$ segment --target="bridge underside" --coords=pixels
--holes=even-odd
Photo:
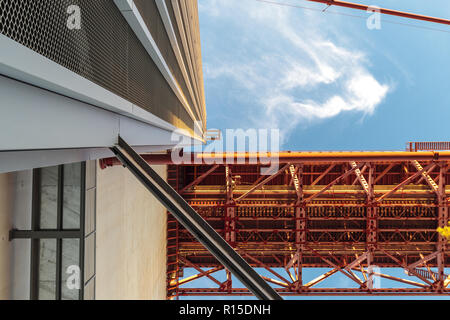
[[[446,266],[450,266],[450,257],[446,239],[437,232],[437,228],[447,225],[450,187],[446,187],[450,180],[447,161],[397,161],[391,159],[367,162],[339,161],[334,160],[329,162],[281,163],[272,176],[261,175],[262,165],[251,164],[239,165],[169,165],[168,170],[169,182],[202,217],[254,267],[263,270],[265,280],[273,284],[282,295],[448,295],[450,278]],[[214,275],[223,269],[213,256],[169,215],[168,227],[168,296],[251,295],[247,290],[234,287],[231,275],[227,272],[227,281],[219,281]],[[322,288],[320,284],[337,274],[343,275],[355,285],[348,288]],[[307,268],[326,268],[326,272],[314,279],[306,281],[302,275]],[[207,278],[216,284],[216,288],[192,288],[195,280]],[[396,282],[394,288],[380,288],[373,284],[376,277]],[[197,270],[195,275],[183,279],[183,269]],[[383,268],[395,268],[406,272],[390,274]]]

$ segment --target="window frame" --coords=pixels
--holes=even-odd
[[[79,239],[79,252],[80,284],[78,299],[83,301],[84,295],[84,265],[85,243],[84,238],[85,230],[86,176],[86,163],[82,161],[80,176],[80,229],[63,229],[64,188],[64,165],[58,165],[57,216],[57,228],[52,230],[40,229],[41,217],[40,213],[41,195],[41,174],[42,168],[33,170],[33,178],[31,230],[27,231],[15,231],[14,238],[31,239],[30,300],[39,300],[39,277],[40,255],[40,239],[47,239],[56,240],[56,277],[55,300],[62,300],[62,251],[64,239]]]

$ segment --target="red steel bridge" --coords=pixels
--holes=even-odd
[[[446,266],[450,266],[450,259],[447,240],[436,232],[436,228],[446,226],[449,216],[450,171],[448,171],[450,152],[410,152],[293,152],[280,154],[279,170],[270,176],[260,175],[262,164],[224,164],[168,165],[168,181],[198,213],[244,257],[251,266],[264,269],[272,276],[263,278],[273,284],[281,295],[299,296],[316,295],[448,295],[450,278],[446,273]],[[225,283],[213,276],[224,267],[169,215],[167,252],[168,256],[168,297],[223,295],[251,295],[247,289],[234,288],[229,271]],[[319,283],[336,274],[343,274],[357,285],[350,288],[316,288]],[[216,288],[187,288],[182,285],[204,277],[216,283]],[[373,288],[373,276],[399,282],[395,288]],[[314,279],[304,280],[302,274],[308,268],[328,268],[326,272]],[[404,278],[373,270],[372,266],[383,268],[399,268],[405,272]],[[197,274],[186,278],[182,277],[184,268],[196,269]],[[150,162],[171,162],[155,157]],[[229,153],[224,158],[231,158]]]

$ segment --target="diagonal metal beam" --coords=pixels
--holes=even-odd
[[[292,275],[292,274],[290,270],[286,268],[285,269],[286,273],[288,274],[293,284],[294,283],[298,280]]]
[[[407,284],[424,288],[426,288],[428,287],[424,284],[414,281],[396,277],[380,273],[375,272],[371,273],[375,276],[377,276],[391,280]]]
[[[427,263],[428,262],[423,262],[423,263],[425,266],[432,280],[436,282],[437,280],[435,274],[431,269]],[[424,257],[422,253],[420,253],[420,257],[423,259]]]
[[[300,168],[300,166],[295,166],[295,168],[294,166],[295,170],[294,174],[297,174]],[[289,183],[289,186],[292,186],[294,183],[294,181],[291,174],[291,179]]]
[[[364,269],[362,264],[360,263],[362,262],[358,262],[359,268],[360,268],[360,272],[361,272],[364,278],[364,281],[367,282],[370,276],[368,278],[367,273]],[[356,259],[359,259],[358,255],[356,253],[355,255]],[[369,263],[368,264],[369,266]]]
[[[355,169],[355,173],[357,177],[357,181],[358,179],[365,192],[369,197],[370,195],[369,184],[363,175],[361,170],[359,169],[357,164],[355,163],[357,162],[350,162],[351,166],[351,167]]]
[[[254,185],[257,185],[258,184],[266,178],[266,176],[262,175],[254,182],[253,186]],[[260,172],[259,170],[258,172]]]
[[[425,288],[429,287],[428,286],[424,284],[410,280],[405,279],[396,277],[389,275],[384,274],[376,272],[372,272],[373,277],[374,276],[377,276],[391,280],[403,283],[420,287]],[[366,272],[368,271],[363,269],[362,272],[364,273],[368,273]],[[353,270],[358,271],[360,271],[361,270],[355,269]]]
[[[374,181],[374,185],[384,177],[384,176],[396,165],[392,163],[388,165],[385,170],[376,177]]]
[[[356,265],[360,265],[363,261],[367,259],[368,254],[366,251],[365,253],[349,264],[344,268],[347,270],[354,268],[355,268]]]
[[[311,183],[311,186],[315,186],[317,184],[336,166],[336,164],[331,164],[322,174]]]
[[[417,170],[417,171],[422,171],[422,172],[422,176],[422,177],[434,192],[438,195],[439,195],[438,190],[439,188],[435,181],[434,181],[428,173],[429,172],[431,172],[436,166],[436,164],[433,165],[429,170],[425,171],[423,171],[423,168],[421,164],[416,160],[412,161],[412,163]]]
[[[360,171],[361,174],[364,174],[368,167],[366,166],[368,165],[364,165],[362,169]],[[358,177],[356,177],[352,183],[352,185],[354,185],[359,181]]]
[[[294,165],[290,165],[289,168],[289,169],[291,176],[296,192],[298,200],[300,201],[303,195],[301,188],[300,181],[297,174],[298,168],[297,169]]]
[[[169,284],[173,285],[177,284],[180,286],[185,284],[196,280],[206,276],[206,277],[210,275],[219,271],[223,270],[223,267],[218,267],[205,271],[203,271],[198,274],[182,279],[178,281],[174,280]],[[220,283],[218,280],[217,283]]]
[[[281,280],[287,285],[289,286],[293,284],[292,283],[275,271],[256,258],[246,253],[244,253],[245,256],[259,265],[260,265],[265,269],[277,277]]]
[[[287,264],[285,268],[288,269],[289,269],[294,266],[295,263],[299,260],[299,256],[300,250],[297,250],[296,252]]]
[[[433,178],[430,176],[437,185],[439,182],[439,174],[434,178]],[[418,185],[421,184],[422,181],[426,179],[423,177],[422,177],[414,184]]]
[[[352,173],[357,169],[358,169],[363,165],[358,165],[358,166],[347,171],[339,177],[337,178],[325,187],[323,189],[307,198],[304,202],[305,204],[310,202],[328,190],[332,187],[337,183],[343,179],[344,179]]]
[[[206,277],[214,282],[220,286],[218,287],[220,287],[222,283],[215,278],[211,276],[208,272],[203,270],[197,266],[186,259],[180,258],[180,261],[184,263],[190,267],[195,269],[201,276],[205,276]]]
[[[268,277],[262,276],[263,279],[268,282],[271,283],[287,288],[290,286],[284,282],[274,279]]]
[[[360,279],[356,277],[351,273],[347,273],[344,269],[337,265],[332,262],[321,255],[316,251],[313,249],[309,247],[305,247],[309,250],[316,256],[335,269],[342,273],[349,278],[357,283],[361,286],[365,286],[364,285]]]
[[[333,275],[340,271],[339,270],[335,268],[323,274],[312,280],[303,286],[309,288],[323,281]]]
[[[299,265],[301,262],[301,258],[300,253],[301,255],[301,246],[299,246],[298,249],[287,264],[286,263],[285,270],[287,274],[288,274],[294,284],[295,282],[296,284],[297,289],[300,285],[301,280],[302,282],[301,275],[301,270]],[[294,274],[293,276],[290,270],[289,269],[294,268]]]
[[[413,180],[419,176],[424,172],[427,172],[434,164],[435,163],[430,163],[428,166],[417,172],[408,178],[406,179],[391,190],[374,201],[379,202],[393,194],[399,189],[413,181]]]
[[[405,270],[412,274],[421,280],[426,283],[430,286],[432,286],[432,283],[430,282],[424,277],[419,274],[413,269],[412,269],[407,265],[403,263],[385,250],[383,249],[379,249],[382,251],[389,257]]]
[[[351,270],[347,270],[348,273],[354,277],[354,278],[358,280],[358,283],[360,283],[362,287],[363,286],[365,285],[363,281],[350,269]]]
[[[248,191],[236,199],[234,200],[237,202],[241,201],[253,192],[259,189],[272,180],[278,176],[282,173],[287,169],[289,168],[290,164],[288,164],[283,167],[276,173],[274,175],[270,176],[261,182],[255,185]]]
[[[439,253],[440,252],[435,252],[433,253],[428,255],[424,257],[421,254],[421,259],[407,266],[411,269],[413,269],[421,265],[422,264],[427,262],[431,260],[436,258]]]
[[[219,166],[220,165],[215,165],[206,172],[198,177],[192,182],[188,185],[183,188],[180,192],[181,194],[185,192],[187,190],[197,185],[202,182],[205,178],[215,171]]]

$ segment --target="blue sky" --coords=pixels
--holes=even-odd
[[[381,30],[369,30],[366,26],[367,13],[343,8],[330,8],[324,13],[319,10],[326,6],[302,0],[270,0],[276,2],[301,6],[309,9],[274,5],[253,0],[199,0],[199,7],[205,88],[209,128],[229,129],[276,128],[282,132],[282,150],[404,150],[406,141],[450,141],[448,121],[450,117],[450,27],[387,16],[382,17]],[[450,4],[448,0],[425,1],[421,0],[359,0],[354,2],[446,18],[450,18]],[[337,274],[320,285],[326,287],[340,287],[351,286],[347,277]],[[208,287],[214,284],[206,279],[190,284],[198,287]],[[305,271],[305,281],[313,279],[321,270]],[[383,272],[407,278],[402,270],[383,270]],[[395,282],[382,280],[382,287],[396,287]],[[194,274],[193,270],[185,269],[185,277]],[[224,273],[218,277],[224,279]]]
[[[381,30],[369,30],[366,26],[367,12],[335,7],[321,13],[325,6],[302,0],[271,0],[277,2],[302,6],[310,9],[286,7],[252,0],[199,0],[203,63],[209,128],[279,128],[282,134],[282,150],[403,150],[407,141],[450,141],[450,131],[447,124],[450,116],[450,29],[446,26],[388,16],[382,16]],[[364,1],[360,3],[442,17],[450,17],[450,2],[443,0],[433,0],[433,7],[423,0],[392,0]],[[447,31],[440,32],[429,28]]]
[[[433,296],[429,297],[419,296],[395,296],[397,297],[385,296],[380,297],[372,296],[305,296],[301,297],[295,296],[287,296],[283,299],[290,300],[376,300],[380,299],[389,300],[425,300],[429,299],[450,300],[450,297],[439,297]],[[358,284],[344,275],[338,272],[322,282],[314,286],[314,288],[358,288]],[[374,269],[374,272],[378,272],[384,274],[422,283],[422,281],[414,277],[407,276],[402,269],[394,268],[383,268],[378,270]],[[303,271],[303,283],[305,284],[323,274],[331,270],[331,268],[305,268]],[[418,288],[412,285],[400,284],[395,281],[383,278],[378,278],[374,277],[374,282],[382,288]],[[213,281],[206,278],[203,278],[181,286],[183,288],[217,288],[218,286]],[[208,299],[223,300],[227,299],[236,300],[257,300],[252,296],[245,296],[241,297],[237,296],[232,297],[222,296],[197,297],[181,297],[182,300],[203,299]],[[226,275],[223,270],[212,275],[220,282],[226,281]],[[266,270],[258,268],[256,270],[260,275],[279,280],[272,274]],[[184,277],[188,277],[198,273],[195,269],[184,269]],[[233,287],[238,288],[245,288],[233,275]],[[282,276],[289,279],[288,274],[282,269],[274,269]],[[355,273],[358,278],[364,281],[362,273],[356,271]],[[450,270],[448,267],[445,272],[448,274]]]

